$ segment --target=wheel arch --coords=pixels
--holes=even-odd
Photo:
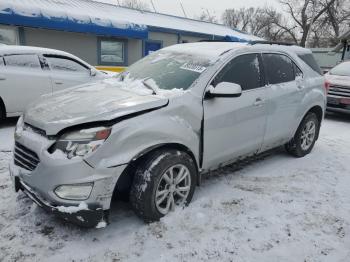
[[[317,105],[316,105],[312,107],[311,107],[303,116],[300,122],[299,123],[298,128],[302,122],[309,113],[314,113],[318,119],[320,126],[323,120],[324,115],[324,111],[321,106]],[[316,140],[317,139],[319,138],[319,133],[318,131]]]
[[[123,172],[119,178],[114,188],[113,197],[117,197],[121,194],[123,195],[130,192],[131,186],[132,185],[135,173],[135,170],[138,164],[150,154],[156,151],[161,150],[178,150],[187,153],[191,158],[196,167],[197,173],[197,184],[199,185],[201,179],[197,161],[193,152],[189,148],[182,144],[176,143],[169,143],[165,144],[161,144],[155,145],[146,149],[139,153],[134,157],[132,159]]]

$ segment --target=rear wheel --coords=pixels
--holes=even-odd
[[[191,200],[194,193],[197,173],[196,166],[191,158],[187,153],[174,150],[165,151],[161,150],[150,154],[139,166],[137,169],[130,194],[130,200],[135,213],[146,222],[151,222],[156,221],[178,207],[185,207]]]
[[[317,139],[319,132],[320,127],[320,123],[315,113],[310,112],[306,116],[301,123],[294,137],[285,147],[288,152],[293,155],[297,157],[303,157],[311,152]]]

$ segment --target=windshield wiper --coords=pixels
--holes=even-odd
[[[152,95],[157,95],[157,90],[149,84],[148,85],[147,81],[152,78],[150,77],[147,78],[142,81],[142,82],[144,86],[152,91]]]

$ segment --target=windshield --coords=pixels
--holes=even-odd
[[[340,64],[333,68],[330,72],[331,75],[348,76],[350,76],[350,61],[348,62],[344,62]]]
[[[122,81],[138,80],[145,81],[152,80],[156,88],[167,90],[180,89],[185,90],[189,89],[196,79],[206,70],[210,63],[209,59],[204,58],[190,54],[178,53],[162,50],[149,55],[141,60],[132,65],[124,72],[120,75],[119,79]]]

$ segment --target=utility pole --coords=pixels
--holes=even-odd
[[[180,4],[185,17],[188,18],[182,3],[180,0]]]
[[[153,0],[150,0],[155,13],[157,13],[157,11],[153,2]]]

